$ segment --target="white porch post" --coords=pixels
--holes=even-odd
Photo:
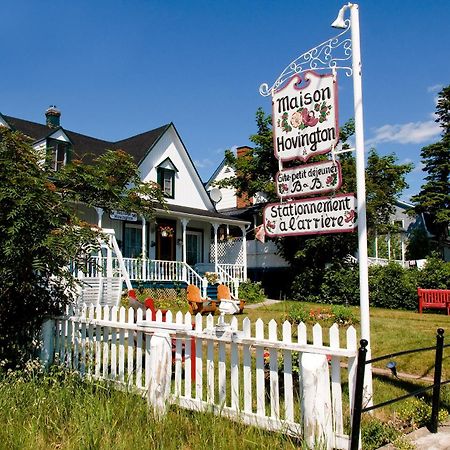
[[[95,207],[96,213],[97,211],[98,221],[97,226],[100,228],[102,228],[102,217],[104,213],[104,211],[103,209],[99,207]]]
[[[187,282],[188,282],[187,277],[187,272],[186,268],[187,260],[187,241],[186,237],[187,235],[186,231],[188,222],[189,224],[189,219],[181,219],[182,231],[182,255],[183,267],[182,272],[183,280]]]
[[[242,242],[243,260],[243,280],[246,281],[247,279],[247,247],[246,234],[246,230],[245,226],[241,226],[240,228],[242,233],[243,238]]]
[[[392,260],[391,259],[391,238],[390,231],[387,236],[387,247],[388,257],[388,261]]]
[[[376,263],[378,263],[378,234],[376,229],[375,231],[375,255]]]
[[[217,239],[219,224],[215,223],[212,224],[212,225],[214,229],[214,257],[215,271],[217,274],[218,268],[218,239]]]
[[[401,253],[402,265],[404,268],[405,264],[405,255],[406,251],[405,244],[405,233],[402,231],[400,235],[401,241]]]
[[[147,256],[147,250],[146,252],[147,244],[147,238],[146,240],[147,232],[146,219],[142,216],[142,252],[141,250],[142,256],[142,280],[145,281],[146,279]]]
[[[106,272],[106,276],[108,277],[112,277],[113,275],[112,253],[112,246],[113,248],[112,240],[112,236],[109,236],[109,240],[107,248],[107,258],[106,262],[107,262]]]
[[[92,268],[95,270],[95,273],[100,272],[98,275],[101,277],[103,273],[102,253],[101,250],[100,248],[97,255],[98,257],[98,263],[96,268]],[[97,217],[98,219],[97,224],[98,228],[102,229],[102,217],[104,213],[103,209],[99,207],[95,207],[95,209],[97,213]]]

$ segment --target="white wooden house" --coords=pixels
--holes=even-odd
[[[33,139],[33,146],[44,155],[51,153],[51,163],[55,171],[71,161],[72,155],[81,155],[88,152],[97,157],[108,149],[121,149],[132,155],[140,170],[142,180],[158,182],[162,188],[167,201],[168,210],[157,209],[156,220],[149,223],[142,217],[122,211],[104,211],[100,208],[91,209],[83,205],[77,205],[79,215],[86,221],[104,228],[113,229],[122,252],[132,281],[184,282],[196,284],[206,290],[203,274],[206,270],[216,272],[222,282],[235,286],[246,277],[246,228],[248,222],[218,213],[173,123],[115,142],[102,140],[65,129],[60,124],[60,112],[55,106],[46,110],[46,124],[41,124],[0,114],[0,124],[21,132]],[[234,243],[225,254],[219,254],[217,242],[220,226],[234,227],[242,238]]]
[[[249,278],[255,281],[261,281],[268,296],[276,298],[280,298],[285,295],[290,287],[292,273],[288,262],[278,255],[276,243],[266,238],[264,243],[255,238],[255,228],[262,224],[261,210],[268,201],[263,192],[251,198],[236,196],[235,188],[220,188],[220,200],[216,205],[217,210],[223,214],[249,221],[251,225],[247,234],[247,265]],[[206,188],[209,192],[215,188],[217,182],[236,176],[233,168],[227,165],[224,159],[215,170],[206,184]],[[232,235],[232,231],[225,229],[220,231],[219,247],[226,248],[229,241],[228,236]],[[248,152],[249,147],[243,146],[237,148],[236,153],[237,157],[242,157]],[[234,240],[240,237],[233,237]]]

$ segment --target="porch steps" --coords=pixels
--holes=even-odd
[[[208,284],[207,289],[207,296],[214,300],[217,300],[217,285],[214,285]]]

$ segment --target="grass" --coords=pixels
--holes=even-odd
[[[301,448],[300,444],[279,433],[272,433],[238,424],[211,414],[200,414],[172,407],[166,417],[160,421],[156,420],[149,411],[145,400],[138,396],[117,391],[102,383],[84,383],[76,376],[54,370],[48,377],[33,376],[33,371],[10,376],[0,375],[0,448],[17,449],[107,449],[111,448],[124,449],[132,448],[139,449],[238,449]],[[372,352],[373,357],[404,350],[434,345],[437,327],[443,327],[450,335],[450,318],[442,314],[430,313],[420,315],[415,312],[371,308]],[[378,403],[417,389],[422,383],[404,378],[397,379],[388,375],[374,377],[374,402]],[[398,372],[432,377],[434,369],[434,352],[427,352],[396,358]],[[383,423],[392,422],[405,402],[400,402],[375,411],[374,418],[366,414],[363,418],[363,424],[372,438],[377,433],[389,435]],[[272,318],[282,323],[292,303],[287,301],[268,306],[261,306],[256,309],[245,309],[243,315],[237,316],[240,323],[247,316],[254,323],[259,317],[267,324]],[[444,350],[443,379],[450,378],[449,349]],[[450,410],[450,390],[448,386],[442,391],[442,406]],[[303,303],[306,309],[326,308],[326,305]],[[359,317],[359,308],[353,308],[355,316]],[[387,361],[376,364],[384,369]],[[329,337],[324,333],[325,342]]]
[[[0,448],[11,449],[184,449],[245,449],[298,448],[299,444],[280,433],[268,433],[256,428],[244,426],[210,414],[200,414],[172,407],[166,417],[159,421],[149,412],[145,399],[109,388],[104,383],[84,383],[76,375],[59,372],[55,370],[50,375],[33,377],[23,374],[0,378]]]

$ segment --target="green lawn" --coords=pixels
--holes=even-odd
[[[56,369],[51,376],[7,376],[0,374],[0,448],[17,449],[129,449],[248,449],[301,448],[301,444],[281,434],[267,432],[235,423],[209,414],[200,414],[172,407],[164,419],[157,421],[149,411],[145,400],[136,395],[131,395],[111,389],[101,383],[84,383],[79,378]],[[450,335],[450,317],[441,314],[431,313],[420,315],[414,312],[388,310],[371,308],[372,348],[374,357],[403,350],[433,345],[437,327],[443,327]],[[421,384],[401,377],[397,380],[391,376],[374,376],[375,403],[415,390]],[[416,354],[396,359],[399,372],[429,376],[433,374],[433,353]],[[282,323],[292,302],[285,301],[269,307],[262,306],[256,309],[246,309],[243,315],[237,317],[240,322],[247,316],[254,323],[259,317],[267,324],[272,318]],[[368,438],[377,437],[377,444],[373,445],[365,441],[365,448],[376,448],[382,440],[378,438],[389,428],[366,414],[363,418],[363,430]],[[390,423],[405,402],[401,402],[376,411],[374,416]],[[450,389],[443,389],[442,405],[450,410]],[[450,377],[449,351],[445,350],[444,377]],[[304,304],[307,309],[327,308],[323,305]],[[381,362],[378,366],[384,369],[386,362]],[[359,316],[358,308],[354,308],[355,315]]]

